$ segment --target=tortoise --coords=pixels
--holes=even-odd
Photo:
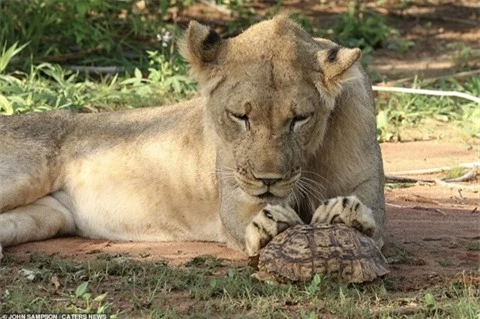
[[[272,283],[285,282],[309,282],[315,274],[340,280],[349,283],[358,283],[371,281],[389,272],[387,261],[378,248],[372,238],[368,237],[359,231],[344,224],[332,224],[317,223],[313,224],[297,225],[287,229],[275,237],[262,249],[258,255],[249,259],[249,265],[259,270],[251,276],[259,280]]]

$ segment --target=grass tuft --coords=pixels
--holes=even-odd
[[[434,128],[439,125],[448,126],[452,126],[460,130],[469,137],[480,138],[478,118],[480,118],[480,109],[477,103],[456,98],[406,94],[380,94],[377,103],[378,112],[377,117],[377,134],[379,141],[401,141],[403,138],[403,132],[406,130],[423,126]],[[456,91],[468,93],[474,96],[480,96],[480,78],[473,76],[460,81],[453,79],[439,80],[428,86],[428,88],[447,91]],[[421,79],[414,82],[415,88],[427,88],[422,83]]]

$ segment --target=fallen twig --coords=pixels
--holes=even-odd
[[[222,6],[220,6],[213,2],[206,0],[200,0],[200,2],[220,12],[229,16],[234,16],[234,12],[231,10]]]
[[[471,20],[467,19],[462,19],[451,17],[437,16],[433,18],[449,22],[453,22],[457,23],[470,25],[473,26],[478,26],[478,20],[476,21]]]
[[[458,182],[465,182],[473,180],[477,175],[477,168],[473,168],[465,174],[459,177],[450,179],[424,179],[416,178],[401,176],[389,175],[385,175],[386,182],[401,183],[434,183],[439,186],[445,186],[452,189],[464,190],[468,190],[475,191],[480,190],[480,187],[466,185],[460,184],[455,184]]]
[[[83,72],[101,74],[109,74],[114,73],[125,72],[125,68],[120,66],[82,66],[70,65],[66,65],[65,68],[68,69],[72,70],[76,72]]]
[[[441,203],[438,201],[434,199],[425,197],[420,195],[414,194],[410,194],[412,195],[407,195],[399,197],[404,201],[408,202],[412,202],[426,204],[432,204],[437,206],[441,206]]]
[[[451,189],[457,189],[473,191],[480,191],[480,186],[473,186],[460,184],[452,183],[447,182],[439,179],[435,179],[435,184],[440,185],[438,186],[443,186],[447,187]]]
[[[459,79],[476,75],[480,74],[480,70],[473,70],[471,71],[467,71],[451,74],[443,75],[435,77],[426,78],[422,79],[422,84],[429,84],[441,79],[452,78]],[[412,76],[414,77],[409,77],[383,82],[381,82],[382,86],[390,86],[407,82],[414,81],[416,77],[417,76]]]
[[[64,62],[70,60],[77,60],[85,56],[104,49],[104,45],[103,44],[99,44],[94,48],[86,49],[86,50],[68,53],[52,56],[45,56],[39,59],[42,61],[45,62],[53,62],[57,63]]]
[[[434,90],[422,89],[406,88],[392,87],[376,86],[372,86],[373,91],[378,91],[395,92],[400,93],[419,94],[424,95],[447,96],[451,96],[458,97],[470,100],[480,104],[480,98],[471,95],[466,93],[454,91],[448,91]]]
[[[410,209],[419,210],[432,211],[437,212],[443,215],[443,216],[447,216],[447,213],[437,208],[424,206],[418,205],[410,206],[406,206],[388,203],[385,204],[388,206],[405,209]]]
[[[400,183],[415,183],[419,182],[426,183],[432,183],[436,182],[434,180],[426,179],[421,179],[409,177],[402,176],[386,175],[385,176],[387,182]]]
[[[468,163],[462,163],[455,166],[448,166],[435,168],[416,170],[402,171],[392,172],[388,174],[390,175],[415,175],[432,174],[446,171],[451,170],[458,167],[465,168],[469,168],[471,169],[480,167],[480,162],[472,162]]]
[[[465,182],[474,180],[477,175],[477,168],[473,168],[463,175],[459,177],[450,179],[444,179],[443,181],[448,183],[457,182]]]
[[[402,306],[398,307],[386,310],[384,309],[372,311],[371,313],[375,318],[378,317],[383,317],[386,313],[389,316],[395,315],[396,316],[404,317],[416,314],[422,310],[422,308],[418,306]]]
[[[431,15],[420,15],[413,13],[400,9],[401,10],[395,9],[378,7],[378,6],[374,9],[380,12],[391,16],[395,16],[404,19],[409,18],[407,19],[422,20],[427,21],[438,20],[448,22],[453,22],[457,23],[470,25],[474,26],[478,26],[478,21],[470,19],[463,18],[447,17],[443,15],[439,15],[435,14]]]

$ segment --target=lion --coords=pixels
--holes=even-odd
[[[234,38],[222,39],[213,29],[191,21],[180,45],[181,53],[190,65],[192,77],[199,82],[200,97],[174,105],[105,113],[76,114],[66,111],[0,117],[0,245],[4,247],[66,235],[73,235],[122,241],[202,241],[223,242],[253,256],[275,235],[292,225],[311,222],[346,223],[373,237],[381,248],[386,234],[384,207],[382,158],[376,138],[375,107],[370,83],[359,62],[361,51],[340,46],[328,40],[313,38],[287,16],[280,15],[269,20],[257,23]]]

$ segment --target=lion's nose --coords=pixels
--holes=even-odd
[[[264,185],[269,186],[270,186],[282,180],[281,178],[261,178],[263,179],[259,179],[263,182]]]
[[[274,184],[279,182],[284,179],[285,175],[284,174],[270,173],[265,172],[265,173],[252,172],[254,177],[265,185],[268,186],[274,185]]]

